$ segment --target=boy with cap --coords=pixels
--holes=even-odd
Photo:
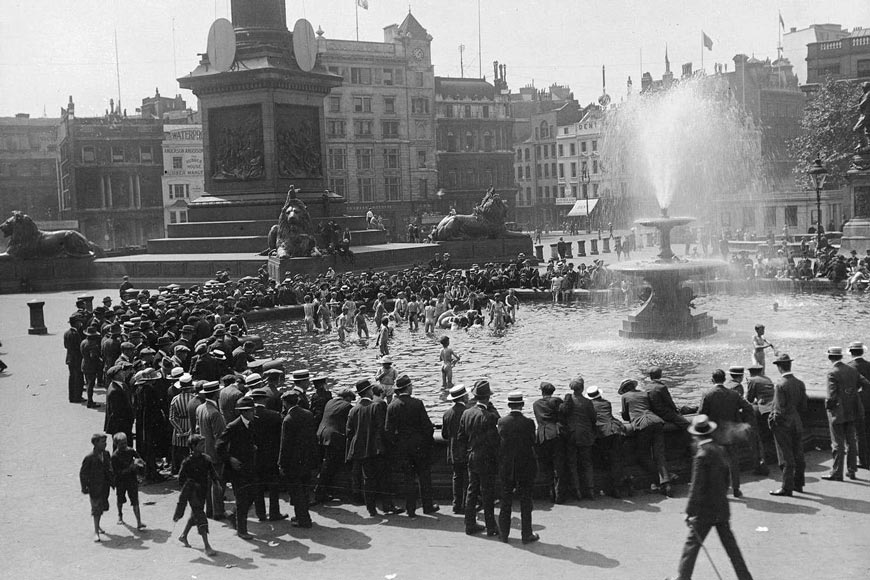
[[[499,452],[499,470],[502,493],[499,520],[500,541],[507,543],[510,529],[512,504],[515,492],[519,497],[521,516],[521,539],[524,544],[539,541],[539,535],[532,532],[532,513],[533,507],[532,494],[537,468],[534,450],[536,438],[534,421],[522,415],[524,400],[522,392],[515,391],[508,394],[509,414],[497,420],[497,429],[500,441]]]
[[[677,580],[691,580],[698,553],[711,528],[715,527],[735,570],[738,580],[753,580],[743,558],[730,527],[730,510],[727,498],[729,463],[726,452],[711,438],[718,425],[702,413],[694,418],[687,431],[696,437],[697,451],[693,461],[691,484],[686,512],[686,522],[690,530],[680,560]]]
[[[119,432],[113,435],[114,450],[111,457],[112,470],[115,476],[116,498],[118,514],[118,524],[123,526],[123,505],[128,497],[137,522],[136,527],[139,531],[145,527],[141,520],[138,496],[138,469],[144,468],[145,464],[136,451],[128,447],[127,437],[125,433]]]
[[[464,514],[465,498],[468,477],[467,450],[460,442],[458,436],[459,425],[468,403],[468,396],[465,386],[461,384],[451,388],[447,399],[454,404],[443,414],[441,432],[442,438],[447,444],[447,460],[452,469],[453,514]]]
[[[84,457],[79,474],[82,493],[90,496],[91,513],[94,525],[94,542],[101,542],[100,534],[105,533],[100,526],[101,515],[109,509],[108,499],[110,488],[113,484],[114,478],[111,463],[111,457],[106,450],[107,438],[106,433],[96,433],[90,438],[94,449]]]

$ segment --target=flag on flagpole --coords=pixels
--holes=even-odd
[[[712,51],[713,43],[712,39],[704,33],[703,29],[702,31],[702,42],[704,47]]]
[[[356,0],[356,5],[366,10],[369,8],[368,0]]]
[[[784,21],[782,17],[781,12],[779,12],[779,23],[780,25],[782,30],[786,30],[785,29]]]

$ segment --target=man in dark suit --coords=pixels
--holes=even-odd
[[[278,463],[281,440],[282,418],[280,413],[266,408],[266,402],[269,397],[269,392],[263,388],[256,388],[248,392],[255,405],[254,417],[250,424],[257,450],[255,469],[258,482],[254,502],[255,512],[260,520],[279,521],[289,517],[280,512],[280,477]],[[268,517],[266,512],[265,497],[267,491],[269,498],[269,508]]]
[[[497,429],[500,441],[499,450],[499,473],[502,490],[499,518],[500,539],[507,544],[509,535],[514,494],[519,495],[521,516],[521,539],[524,544],[539,541],[539,536],[532,531],[532,512],[533,508],[532,493],[537,467],[534,451],[536,439],[535,422],[523,415],[524,398],[522,392],[516,391],[508,395],[509,414],[497,420]]]
[[[551,383],[544,381],[540,383],[541,398],[534,401],[533,410],[537,426],[536,439],[538,460],[549,490],[550,498],[554,503],[564,503],[571,487],[566,469],[566,439],[562,436],[567,430],[562,417],[563,402],[562,398],[554,396],[555,386]],[[585,465],[591,470],[591,453],[586,452],[586,456],[590,461]],[[576,464],[576,452],[568,461]],[[590,449],[594,440],[591,436],[587,444]],[[576,489],[580,490],[579,485],[575,485]],[[577,471],[575,465],[573,471]]]
[[[406,375],[402,375],[396,380],[394,397],[387,407],[385,430],[393,445],[396,459],[404,476],[404,489],[407,514],[411,518],[416,518],[417,491],[419,482],[419,493],[424,514],[433,514],[440,509],[434,503],[430,467],[434,428],[422,401],[412,396],[412,380]]]
[[[626,430],[624,424],[613,416],[611,403],[603,398],[599,388],[591,385],[584,394],[591,402],[596,414],[596,445],[609,469],[610,479],[609,495],[616,498],[621,498],[624,492],[631,496],[633,492],[630,479],[624,475],[623,452],[623,441]]]
[[[475,382],[472,392],[476,404],[465,411],[461,417],[458,438],[461,445],[468,449],[468,464],[469,480],[465,503],[465,530],[467,535],[473,535],[485,529],[476,522],[476,514],[478,503],[482,503],[487,536],[494,537],[499,535],[494,510],[495,482],[498,461],[499,439],[497,425],[499,415],[490,402],[492,391],[488,381],[482,379]]]
[[[104,432],[110,435],[120,432],[126,433],[128,441],[133,441],[133,428],[135,417],[130,391],[127,381],[132,371],[132,364],[122,362],[111,367],[107,372],[106,377],[109,382],[106,394],[106,408],[104,424]]]
[[[828,358],[834,367],[827,374],[827,397],[825,403],[827,411],[831,435],[833,462],[831,472],[821,478],[831,481],[842,481],[844,464],[849,478],[856,479],[857,461],[857,448],[856,425],[859,415],[863,415],[863,406],[857,389],[870,387],[870,383],[859,374],[857,370],[842,361],[843,355],[841,347],[829,347],[827,351]]]
[[[748,367],[750,375],[747,381],[746,400],[753,405],[754,413],[752,455],[755,475],[769,475],[766,459],[768,455],[772,455],[772,434],[769,427],[769,419],[774,393],[774,386],[773,381],[763,374],[764,365],[755,362]]]
[[[729,463],[724,450],[713,440],[712,435],[718,425],[703,414],[694,417],[688,431],[696,437],[697,451],[693,461],[692,478],[686,512],[686,521],[690,530],[680,560],[677,580],[689,580],[693,572],[698,553],[711,528],[715,527],[725,549],[734,567],[738,580],[753,580],[743,558],[730,527],[730,510],[727,498]],[[724,372],[720,371],[724,381]]]
[[[351,411],[354,398],[353,390],[343,389],[336,398],[329,399],[323,410],[323,416],[318,427],[316,435],[323,459],[314,492],[314,502],[321,503],[330,500],[336,489],[334,485],[335,477],[345,464],[345,458],[347,438],[345,432],[348,415]]]
[[[66,363],[68,367],[69,374],[68,383],[68,401],[71,403],[79,403],[83,400],[82,393],[84,385],[84,377],[81,368],[82,359],[81,350],[81,344],[83,337],[79,329],[82,323],[81,318],[76,314],[69,317],[69,322],[70,328],[64,333],[63,340],[66,353]]]
[[[804,383],[792,374],[792,359],[784,352],[773,361],[781,375],[774,386],[774,392],[768,422],[773,433],[779,464],[782,471],[782,487],[769,493],[775,496],[791,496],[794,491],[802,492],[805,484],[805,464],[803,448],[803,432],[801,415],[806,413],[807,407],[806,389]]]
[[[451,388],[447,399],[453,402],[453,406],[443,414],[441,432],[442,438],[447,444],[447,460],[452,469],[453,514],[464,514],[466,487],[467,489],[467,449],[459,441],[458,434],[461,418],[467,407],[468,395],[464,385],[460,384]]]
[[[573,393],[566,394],[560,412],[561,418],[567,430],[567,437],[565,443],[565,457],[567,461],[567,474],[571,481],[570,488],[577,499],[593,500],[595,496],[594,491],[593,450],[596,439],[596,413],[592,402],[584,396],[585,382],[583,377],[578,376],[571,380],[569,387]],[[538,419],[538,402],[535,402],[535,415]],[[560,494],[557,488],[556,501]],[[541,439],[539,430],[539,444]]]
[[[224,476],[231,482],[236,501],[235,525],[237,535],[243,539],[252,539],[247,530],[247,515],[254,498],[257,485],[256,466],[257,448],[251,426],[254,416],[254,401],[248,397],[244,397],[235,404],[240,416],[232,421],[218,437],[216,443],[217,458],[224,466]]]
[[[742,397],[745,391],[743,384],[743,379],[745,371],[744,367],[736,365],[732,365],[728,370],[729,378],[724,384],[725,387],[738,393]]]
[[[702,398],[699,413],[708,416],[713,421],[720,425],[720,440],[728,457],[730,468],[731,485],[734,497],[739,498],[743,495],[740,489],[740,473],[738,443],[746,440],[749,430],[750,415],[754,412],[750,404],[735,389],[729,388],[725,385],[725,372],[721,369],[716,369],[712,375],[713,386],[705,392]]]
[[[865,414],[858,417],[857,426],[858,452],[858,468],[870,469],[870,387],[863,386],[860,390],[860,396]],[[862,342],[852,342],[849,347],[849,351],[853,359],[846,364],[855,368],[864,379],[870,381],[870,363],[864,357],[865,348]]]
[[[652,367],[649,371],[649,380],[646,386],[646,390],[649,397],[652,411],[667,423],[670,423],[681,429],[686,429],[691,422],[683,416],[675,404],[667,386],[662,381],[662,369],[659,367]]]
[[[308,488],[311,478],[311,470],[316,467],[317,453],[316,427],[314,423],[313,414],[299,405],[302,396],[301,389],[295,387],[282,395],[282,401],[288,409],[282,423],[279,465],[281,475],[285,477],[289,484],[290,499],[294,509],[295,517],[291,519],[291,525],[302,528],[312,528],[312,523],[309,511],[309,501]]]

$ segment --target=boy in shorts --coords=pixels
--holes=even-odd
[[[210,476],[213,481],[220,481],[211,459],[203,453],[204,447],[204,437],[198,434],[191,434],[188,439],[188,445],[192,453],[182,462],[178,478],[181,488],[181,492],[173,518],[175,522],[179,521],[184,514],[185,507],[189,505],[191,509],[191,514],[179,539],[182,544],[189,548],[188,533],[195,524],[203,540],[206,555],[214,557],[215,553],[208,540],[208,522],[204,509],[205,500],[208,493]]]
[[[80,471],[80,482],[82,493],[90,496],[91,513],[94,525],[94,542],[101,542],[100,534],[105,532],[100,526],[100,520],[103,513],[109,510],[108,498],[113,479],[110,454],[106,451],[107,437],[106,433],[96,433],[90,438],[94,449],[84,457]]]
[[[127,437],[123,431],[113,434],[114,451],[111,458],[111,466],[115,477],[116,499],[118,514],[118,524],[123,526],[123,505],[128,497],[136,519],[136,528],[140,530],[146,527],[141,520],[138,496],[138,479],[137,468],[144,468],[144,463],[136,451],[128,447]]]

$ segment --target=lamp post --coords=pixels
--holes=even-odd
[[[807,171],[812,181],[816,191],[817,213],[817,225],[816,229],[817,243],[817,250],[820,242],[822,222],[821,215],[821,191],[828,175],[828,170],[823,166],[818,156]]]
[[[583,186],[583,190],[586,201],[587,234],[591,234],[591,217],[589,211],[589,197],[588,186],[591,180],[588,170],[585,167],[582,171],[580,180]]]

